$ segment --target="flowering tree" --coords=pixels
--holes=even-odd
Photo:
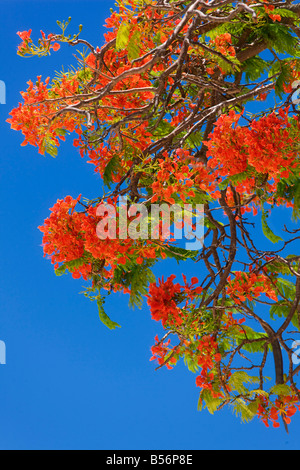
[[[281,418],[286,428],[290,418],[300,407],[300,392],[295,381],[300,368],[295,349],[300,327],[300,280],[299,229],[283,226],[275,235],[268,224],[268,215],[279,206],[284,206],[295,222],[300,217],[299,140],[300,124],[296,101],[300,75],[300,4],[292,1],[166,0],[118,0],[118,8],[107,20],[103,46],[95,47],[78,34],[66,35],[67,22],[58,22],[59,32],[42,36],[36,46],[31,38],[31,30],[18,33],[22,41],[18,49],[19,55],[46,55],[65,44],[84,47],[77,57],[79,66],[52,78],[38,77],[35,84],[30,81],[19,105],[11,111],[8,122],[25,136],[23,145],[35,145],[40,153],[55,156],[60,143],[69,133],[74,135],[73,145],[82,157],[87,157],[103,180],[105,192],[93,200],[69,196],[57,201],[42,226],[44,255],[50,257],[57,275],[69,271],[73,277],[87,280],[86,296],[96,300],[101,320],[111,329],[120,326],[107,316],[103,308],[105,294],[118,291],[130,294],[130,304],[140,306],[146,297],[153,319],[161,323],[165,331],[161,338],[156,336],[151,358],[161,367],[171,368],[182,358],[189,369],[196,374],[196,385],[200,390],[198,408],[207,407],[211,414],[228,404],[246,422],[257,416],[267,425],[278,426]],[[120,223],[115,224],[112,237],[107,204],[114,209],[117,221],[120,217],[119,196],[126,196],[128,205],[135,203],[147,209],[152,203],[204,205],[204,241],[196,251],[179,246],[175,237],[127,237]],[[195,274],[189,281],[184,273],[180,282],[174,274],[156,281],[151,268],[171,257],[182,263],[193,262]],[[259,224],[267,241],[263,248],[255,235]],[[101,223],[107,226],[106,236],[100,236],[98,228]],[[265,377],[270,359],[274,375]]]

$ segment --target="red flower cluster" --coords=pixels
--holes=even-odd
[[[278,421],[280,416],[286,424],[290,424],[291,420],[290,417],[296,413],[297,409],[300,410],[300,406],[298,398],[294,395],[288,395],[286,396],[281,396],[276,399],[273,404],[267,397],[263,396],[258,397],[259,403],[258,408],[257,415],[268,428],[269,426],[269,421],[272,423],[273,427],[277,428],[281,425]]]
[[[32,42],[31,37],[32,29],[28,30],[30,31],[17,32],[17,35],[21,38],[23,42],[18,46],[18,51],[20,52],[27,49],[28,47],[28,43]]]
[[[233,46],[231,45],[232,41],[231,34],[227,33],[225,33],[217,36],[214,40],[210,40],[210,44],[215,46],[216,50],[222,54],[226,56],[226,55],[235,56],[235,50]]]
[[[172,195],[177,194],[185,202],[187,197],[191,197],[195,196],[195,192],[189,188],[193,187],[193,182],[192,178],[195,171],[182,161],[182,153],[180,148],[174,156],[170,157],[166,151],[163,155],[164,159],[158,159],[159,169],[156,174],[156,179],[152,186],[153,193],[152,202],[155,202],[160,199],[174,205],[175,201]],[[185,158],[189,158],[189,152],[186,150]]]
[[[119,239],[117,235],[115,239],[107,237],[104,241],[97,236],[97,225],[103,218],[97,215],[97,208],[92,206],[85,212],[76,212],[75,207],[81,197],[74,199],[69,195],[65,199],[59,200],[51,209],[51,214],[39,228],[43,233],[43,241],[44,255],[50,257],[56,269],[59,267],[59,263],[65,263],[70,261],[83,259],[80,268],[70,268],[74,277],[79,277],[82,275],[85,280],[91,274],[92,264],[95,260],[104,260],[106,271],[104,275],[108,278],[112,277],[115,268],[121,264],[125,264],[133,259],[140,264],[140,259],[151,258],[156,258],[156,248],[149,241],[126,239]],[[120,228],[116,226],[116,236]],[[115,202],[111,200],[108,203],[112,204]]]
[[[151,283],[149,287],[148,301],[147,301],[150,308],[153,320],[162,321],[163,327],[167,324],[170,326],[177,326],[181,325],[185,316],[184,310],[187,306],[189,301],[193,299],[203,291],[202,287],[193,287],[199,282],[197,278],[193,277],[190,284],[186,283],[186,278],[183,274],[184,285],[183,286],[178,283],[174,284],[173,281],[177,276],[171,274],[165,282],[163,277],[159,280],[159,284]],[[185,306],[179,308],[178,305],[185,301]]]
[[[53,120],[50,119],[59,111],[59,107],[56,102],[46,101],[54,97],[64,97],[68,96],[72,97],[78,88],[79,83],[75,77],[69,78],[63,77],[59,85],[55,85],[51,92],[48,88],[50,77],[43,82],[41,80],[41,76],[37,76],[37,81],[35,85],[30,80],[28,83],[28,89],[21,93],[24,103],[19,103],[18,107],[9,112],[12,117],[6,120],[11,124],[11,128],[15,130],[21,130],[24,137],[24,141],[21,145],[25,145],[30,144],[39,148],[39,153],[44,154],[47,150],[49,154],[49,147],[54,148],[59,146],[61,140],[65,140],[64,131],[74,132],[75,128],[80,128],[80,122],[83,118],[70,113],[65,113]],[[70,97],[69,104],[73,101]]]
[[[156,344],[151,347],[152,356],[149,361],[156,360],[160,366],[164,364],[165,362],[165,366],[169,369],[172,369],[172,366],[169,364],[175,364],[177,361],[175,357],[171,357],[169,358],[171,359],[167,360],[166,356],[171,354],[174,349],[170,348],[169,347],[171,340],[169,339],[165,342],[159,340],[158,336],[156,336],[155,339]]]
[[[17,32],[17,35],[21,38],[23,42],[18,46],[18,54],[23,56],[24,55],[28,53],[29,54],[33,52],[31,49],[32,45],[32,40],[30,36],[31,36],[32,30],[30,29],[29,31]],[[40,42],[40,52],[43,48],[44,49],[48,51],[52,48],[55,52],[56,51],[60,49],[60,44],[56,42],[55,41],[52,45],[51,43],[51,39],[53,36],[53,34],[49,34],[47,38],[45,34],[42,30],[41,32],[42,36],[42,40],[38,41]]]
[[[245,302],[246,298],[250,301],[256,298],[262,294],[264,294],[269,298],[275,301],[278,300],[275,289],[270,280],[270,279],[263,274],[247,273],[241,271],[237,271],[235,273],[235,277],[232,281],[230,275],[228,278],[228,285],[226,290],[227,295],[231,298],[237,303]]]
[[[58,200],[54,206],[50,209],[51,213],[50,217],[45,220],[44,226],[40,226],[39,228],[44,234],[43,241],[44,253],[52,256],[52,262],[55,263],[55,267],[58,267],[58,263],[77,259],[83,256],[84,249],[84,245],[81,228],[82,218],[85,214],[74,212],[74,209],[80,197],[80,195],[76,200],[69,195],[62,200]]]
[[[200,374],[196,378],[196,385],[204,389],[208,389],[213,392],[213,382],[215,375],[211,370],[214,366],[216,362],[220,362],[222,358],[221,354],[218,351],[218,343],[212,335],[205,335],[198,341],[197,352],[197,360],[198,364],[202,369]]]
[[[288,108],[280,109],[277,114],[274,112],[255,121],[248,127],[239,127],[238,122],[242,114],[237,114],[232,110],[226,115],[221,115],[217,122],[213,133],[209,134],[210,140],[205,142],[209,156],[208,165],[216,177],[224,178],[244,173],[243,178],[235,183],[236,189],[241,195],[242,199],[255,191],[256,183],[256,176],[266,175],[265,187],[271,196],[276,190],[277,185],[282,178],[288,178],[299,165],[294,137],[289,132],[291,125],[288,118]],[[242,208],[242,212],[250,211],[250,207]],[[300,122],[296,121],[298,126]]]
[[[270,12],[274,11],[275,7],[274,5],[264,5],[265,12],[267,13],[270,18],[274,21],[281,21],[281,16],[278,14],[273,14]]]
[[[157,321],[162,321],[163,327],[167,322],[171,325],[179,325],[183,322],[181,311],[177,304],[178,300],[177,299],[181,291],[181,285],[178,283],[174,284],[173,281],[177,276],[171,274],[165,282],[164,278],[160,279],[158,286],[154,283],[151,283],[149,287],[148,301],[147,301],[151,311],[152,318]]]

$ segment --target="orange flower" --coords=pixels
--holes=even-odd
[[[17,34],[24,42],[27,41],[31,41],[31,40],[30,36],[32,32],[31,28],[29,31],[17,32]]]
[[[60,49],[60,44],[56,42],[51,46],[54,51],[56,51]]]

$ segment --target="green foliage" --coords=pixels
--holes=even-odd
[[[278,278],[276,284],[277,288],[280,293],[284,298],[284,299],[278,301],[270,307],[270,317],[273,321],[275,317],[279,318],[286,318],[289,314],[291,309],[291,305],[296,293],[296,288],[294,284],[290,281],[286,279],[282,278]],[[297,311],[293,316],[291,322],[295,327],[299,329],[299,323]]]
[[[259,383],[259,379],[257,377],[253,377],[249,375],[243,370],[238,370],[231,375],[228,381],[228,384],[231,389],[235,391],[239,394],[243,394],[247,393],[248,389],[244,384],[244,383],[251,384]]]
[[[103,181],[105,185],[109,188],[111,187],[111,183],[113,182],[113,175],[116,175],[119,169],[120,163],[120,159],[118,155],[114,155],[107,164],[104,171],[103,176]]]
[[[194,261],[196,260],[198,252],[193,250],[188,250],[183,248],[172,246],[170,247],[163,247],[162,250],[165,254],[167,257],[175,259],[178,262],[190,259]]]
[[[203,137],[203,133],[201,132],[194,132],[196,133],[192,133],[187,139],[188,146],[192,148],[200,147],[202,143]]]
[[[226,189],[232,182],[234,186],[235,185],[244,181],[249,177],[249,172],[247,169],[246,171],[236,174],[232,175],[221,182],[219,183],[219,187],[221,190]]]
[[[57,145],[54,138],[46,134],[46,135],[43,140],[41,148],[41,152],[44,154],[46,153],[55,158],[57,156],[58,152]]]
[[[141,31],[139,30],[135,30],[131,37],[130,37],[127,48],[128,50],[128,58],[129,60],[133,60],[138,58],[140,53],[141,39]]]
[[[185,364],[191,372],[196,373],[199,369],[198,363],[197,362],[197,358],[187,354],[184,357],[184,362]]]
[[[298,179],[293,188],[293,200],[294,204],[293,206],[292,219],[294,221],[298,221],[296,220],[300,219],[300,179]]]
[[[272,12],[272,14],[276,15],[280,15],[282,19],[283,18],[291,18],[297,20],[298,20],[298,15],[294,12],[290,10],[283,8],[275,8]]]
[[[265,347],[266,341],[268,338],[267,334],[262,332],[257,332],[247,325],[243,325],[241,333],[240,327],[235,326],[231,327],[230,331],[234,342],[237,346],[241,346],[242,349],[251,353],[263,352]],[[228,349],[230,349],[230,343],[228,343]],[[245,342],[245,336],[248,339]]]
[[[275,52],[279,54],[287,54],[293,57],[297,56],[299,53],[298,37],[292,35],[289,29],[285,25],[278,23],[269,22],[260,27],[257,31],[262,38],[266,40],[268,44],[270,49],[274,49]]]
[[[210,414],[213,414],[224,401],[224,399],[214,397],[210,390],[208,389],[203,389],[200,393],[198,404],[198,410],[201,411],[204,403],[205,403],[206,407]]]
[[[278,182],[277,189],[277,193],[279,197],[284,197],[286,200],[294,202],[293,203],[292,220],[296,222],[300,217],[300,177],[292,175],[288,180],[284,179]]]
[[[240,416],[242,422],[248,422],[252,420],[255,416],[257,411],[257,404],[255,401],[248,404],[247,404],[245,400],[241,398],[236,398],[232,404],[231,405],[236,416]]]
[[[265,210],[263,206],[262,207],[262,215],[261,219],[262,227],[263,232],[266,237],[267,238],[273,243],[279,243],[277,242],[282,241],[284,240],[280,237],[274,234],[272,230],[270,228],[267,222],[268,216],[269,218],[269,213]]]
[[[291,306],[289,302],[285,300],[280,300],[274,304],[270,307],[270,317],[273,321],[275,318],[275,316],[279,318],[283,317],[287,317],[290,311]]]
[[[133,263],[126,265],[120,265],[115,269],[114,278],[113,280],[118,284],[122,284],[125,288],[126,287],[130,288],[130,293],[129,306],[133,308],[133,307],[137,306],[138,308],[142,307],[144,297],[147,293],[147,290],[149,283],[155,282],[155,277],[149,266],[150,265],[155,263],[148,260],[141,265]]]
[[[295,297],[296,292],[296,288],[294,284],[290,281],[287,279],[281,278],[277,278],[276,286],[282,296],[286,299],[293,301]]]
[[[226,60],[222,59],[221,57],[215,56],[214,57],[215,61],[216,61],[221,69],[227,74],[232,74],[236,72],[240,71],[241,65],[240,61],[235,57],[230,55],[230,59]]]
[[[128,45],[129,40],[130,28],[130,24],[123,22],[120,26],[117,33],[116,40],[116,49],[117,51],[122,50]]]
[[[103,298],[99,298],[97,301],[97,304],[99,312],[99,317],[103,324],[109,328],[110,329],[116,329],[114,328],[119,327],[121,326],[117,323],[111,320],[105,312],[104,310],[103,303],[104,302]]]
[[[266,71],[269,67],[269,62],[265,60],[258,56],[254,56],[244,61],[243,66],[243,70],[245,74],[245,79],[247,83],[249,83],[258,80]]]
[[[64,263],[56,269],[55,270],[55,275],[60,276],[66,273],[67,271],[72,272],[76,269],[79,269],[80,267],[88,262],[88,255],[85,254],[83,257],[73,260]]]
[[[281,100],[284,92],[284,85],[288,85],[292,79],[292,71],[290,63],[290,59],[285,59],[283,60],[274,62],[269,71],[269,77],[276,75],[275,79],[275,90],[276,96],[277,94]]]
[[[251,397],[255,397],[260,396],[268,398],[269,397],[269,393],[267,391],[260,389],[254,389],[249,391],[249,396]]]
[[[284,275],[290,275],[291,273],[289,266],[278,258],[267,265],[267,267],[268,271],[275,274],[280,273]]]
[[[271,387],[270,391],[270,395],[273,394],[275,394],[279,396],[288,396],[293,394],[293,389],[292,391],[291,387],[286,384],[278,384]]]
[[[221,24],[217,26],[207,33],[207,35],[210,39],[215,40],[219,35],[223,34],[228,33],[234,36],[238,36],[242,34],[245,29],[245,28],[249,29],[249,25],[245,22],[237,21],[233,20],[233,21],[226,23]]]

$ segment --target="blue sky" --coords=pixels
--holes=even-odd
[[[173,371],[163,370],[155,371],[155,364],[149,361],[154,336],[162,330],[152,319],[146,305],[140,310],[129,310],[126,297],[117,295],[110,297],[106,304],[107,312],[123,327],[113,331],[106,329],[99,320],[96,305],[79,293],[82,289],[82,281],[68,276],[56,277],[50,262],[42,257],[41,234],[37,228],[49,214],[49,209],[58,199],[68,195],[95,198],[101,193],[101,181],[94,175],[93,167],[80,158],[70,141],[61,146],[57,159],[41,156],[34,147],[19,147],[23,139],[21,134],[11,130],[6,121],[9,112],[20,100],[19,92],[27,88],[26,82],[41,75],[45,78],[74,62],[73,49],[67,46],[47,58],[20,58],[16,53],[19,39],[15,32],[33,29],[32,37],[37,39],[41,29],[47,33],[58,31],[56,20],[65,20],[71,15],[70,33],[77,33],[79,24],[83,24],[82,37],[99,46],[103,44],[103,23],[114,3],[110,1],[0,0],[2,26],[0,30],[1,60],[0,79],[5,81],[7,89],[6,105],[0,105],[1,171],[0,175],[1,255],[0,290],[1,302],[0,325],[0,340],[6,341],[7,363],[0,366],[0,449],[151,449],[187,450],[236,449],[299,449],[299,436],[300,414],[293,417],[288,436],[283,429],[267,428],[257,420],[245,425],[227,409],[212,416],[207,411],[197,412],[198,390],[195,385],[195,376],[180,363]],[[154,272],[167,276],[173,272],[174,266],[170,261]],[[188,264],[184,269],[187,274],[196,274]]]

